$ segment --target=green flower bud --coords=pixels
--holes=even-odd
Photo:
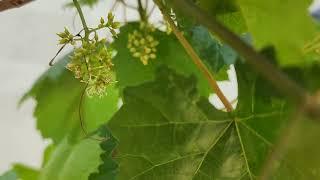
[[[102,26],[105,22],[104,18],[102,16],[100,19],[100,24],[102,24]]]
[[[65,38],[66,36],[67,35],[63,32],[59,33],[56,34],[61,38]]]
[[[120,26],[120,22],[113,22],[111,26],[113,29],[118,29]]]
[[[110,30],[111,34],[115,37],[117,37],[117,34],[115,30],[111,29]]]
[[[112,23],[114,19],[114,16],[111,11],[110,13],[109,11],[108,16],[108,22],[111,22]]]

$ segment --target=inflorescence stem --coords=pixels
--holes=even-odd
[[[73,2],[78,12],[83,26],[85,33],[85,39],[88,39],[89,37],[90,32],[88,27],[86,23],[86,21],[83,14],[82,10],[78,1],[77,0],[73,0]]]

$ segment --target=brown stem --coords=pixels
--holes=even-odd
[[[32,2],[34,0],[4,0],[0,1],[0,12],[6,10],[8,10],[14,8],[18,8],[22,6],[27,4],[28,3]]]
[[[219,87],[214,77],[210,72],[207,67],[206,67],[192,47],[183,35],[178,29],[174,22],[169,15],[165,10],[160,0],[155,0],[155,2],[158,6],[163,14],[164,18],[169,24],[177,38],[185,49],[193,61],[202,73],[204,74],[212,88],[224,105],[228,112],[234,111],[232,106],[223,93]]]

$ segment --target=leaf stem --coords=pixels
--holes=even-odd
[[[157,5],[162,13],[164,17],[164,18],[169,24],[173,31],[175,35],[191,58],[196,65],[199,69],[204,75],[207,79],[209,83],[212,88],[224,105],[227,111],[229,112],[233,111],[233,108],[231,104],[227,99],[219,87],[214,77],[208,69],[201,60],[193,48],[183,35],[178,29],[174,22],[171,18],[169,14],[166,12],[162,3],[160,0],[154,0]]]
[[[90,32],[88,27],[86,23],[86,21],[83,14],[82,10],[78,1],[77,0],[73,0],[73,2],[79,14],[85,33],[85,37],[83,38],[88,39],[89,37]]]
[[[260,73],[268,80],[273,83],[274,86],[283,93],[291,97],[296,101],[300,103],[303,102],[304,104],[309,95],[306,91],[293,81],[289,79],[287,75],[278,70],[275,66],[273,66],[267,58],[254,50],[251,46],[244,42],[235,34],[229,30],[215,19],[209,16],[208,14],[192,3],[186,0],[173,0],[174,4],[186,15],[191,16],[197,20],[201,24],[207,27],[211,31],[216,34],[219,38],[229,45],[241,55],[245,58],[246,62],[254,67],[256,71]]]

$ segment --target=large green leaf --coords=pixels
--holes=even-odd
[[[291,167],[293,167],[299,172],[301,179],[319,179],[320,175],[320,161],[318,153],[320,150],[320,146],[317,140],[320,138],[320,129],[319,118],[311,119],[302,114],[294,113],[291,118],[290,124],[283,133],[280,143],[275,147],[278,153],[281,158],[280,160],[285,160],[290,162]],[[319,76],[320,70],[320,64],[313,64],[298,68],[286,68],[285,71],[294,79],[306,89],[308,89],[312,93],[319,92],[320,86]],[[271,163],[275,175],[277,172],[278,162]]]
[[[252,34],[254,40],[254,44],[258,49],[270,45],[274,45],[278,53],[278,58],[281,65],[285,65],[304,64],[306,60],[302,51],[304,45],[316,37],[316,29],[311,17],[308,14],[307,7],[311,4],[311,0],[270,0],[266,1],[246,0],[238,0],[243,14],[248,27],[248,31]]]
[[[215,110],[206,99],[201,99],[197,93],[195,81],[191,78],[184,78],[166,69],[161,69],[155,81],[143,84],[139,86],[128,88],[124,91],[124,104],[109,123],[112,132],[119,140],[118,154],[116,158],[120,166],[119,179],[221,179],[253,179],[259,175],[265,159],[273,144],[278,138],[282,129],[287,123],[289,110],[286,106],[286,102],[271,95],[267,96],[268,88],[258,88],[256,76],[245,68],[239,65],[238,70],[239,87],[240,95],[238,109],[234,115]],[[286,177],[288,173],[295,174],[296,172],[284,162],[276,176],[281,177]]]
[[[80,120],[79,115],[80,97],[84,89],[84,84],[79,82],[79,80],[74,77],[72,73],[67,70],[65,66],[68,61],[68,55],[57,63],[40,77],[38,81],[34,84],[31,90],[27,92],[22,101],[30,97],[34,98],[37,103],[34,113],[34,115],[37,120],[37,127],[44,138],[51,138],[56,143],[60,142],[64,137],[72,131],[77,135],[80,131]],[[88,132],[96,130],[100,125],[104,123],[117,111],[118,95],[117,89],[114,87],[109,87],[107,91],[107,95],[102,98],[96,97],[88,98],[90,97],[85,96],[80,110],[82,114],[85,127]]]
[[[0,180],[37,180],[38,178],[39,172],[40,171],[33,168],[20,164],[14,164],[11,170],[6,172],[2,175],[0,176]]]
[[[168,35],[164,32],[156,31],[153,35],[160,43],[157,48],[158,48],[157,55],[157,60],[151,61],[149,65],[145,66],[138,59],[134,58],[127,47],[128,38],[128,34],[134,31],[139,29],[138,23],[130,23],[120,29],[121,33],[119,34],[119,38],[113,43],[113,47],[118,51],[117,55],[114,60],[118,83],[119,89],[124,89],[125,87],[138,85],[147,82],[154,80],[155,76],[155,70],[160,66],[164,65],[169,67],[173,69],[180,74],[185,76],[194,75],[197,77],[199,82],[198,85],[201,95],[208,97],[212,90],[207,81],[205,77],[193,63],[184,49],[173,35]],[[206,50],[206,57],[210,55],[210,59],[203,59],[209,61],[219,61],[220,65],[215,67],[215,62],[210,62],[206,64],[213,66],[210,70],[216,70],[211,72],[215,74],[221,69],[221,62],[224,66],[222,59],[217,59],[216,56],[218,49],[212,49],[212,54],[208,54]],[[227,76],[224,69],[219,79],[225,80]],[[225,54],[230,53],[226,51]],[[209,42],[212,39],[208,39]]]

